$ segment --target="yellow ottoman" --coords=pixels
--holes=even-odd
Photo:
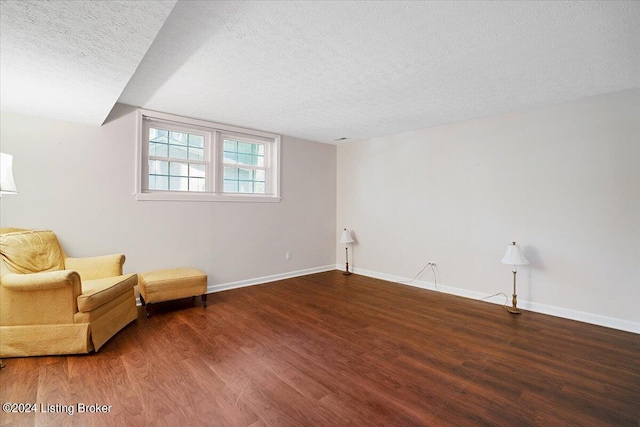
[[[176,268],[172,269],[166,269],[149,272],[138,275],[138,285],[141,303],[145,308],[147,318],[151,317],[150,307],[152,303],[197,296],[201,295],[203,305],[206,309],[207,301],[207,275],[200,270],[193,268]]]

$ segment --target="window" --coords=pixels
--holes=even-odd
[[[206,178],[205,143],[206,135],[202,134],[176,131],[157,124],[151,124],[148,129],[149,141],[148,168],[148,190],[181,191],[195,191],[202,192],[206,191]]]
[[[279,201],[279,154],[280,136],[271,134],[159,113],[139,110],[139,133],[137,149],[138,157],[136,176],[136,199],[141,200],[249,201]]]
[[[226,193],[242,193],[265,194],[266,190],[266,173],[267,171],[265,159],[266,148],[264,144],[244,141],[238,138],[226,137],[223,140],[223,191]]]

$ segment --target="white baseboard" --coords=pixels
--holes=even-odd
[[[530,311],[611,328],[634,333],[640,334],[640,322],[636,322],[584,312],[522,300],[518,299],[518,307]],[[431,282],[416,280],[410,282],[411,279],[354,267],[351,272],[365,276],[429,290],[436,290],[435,284]],[[498,296],[489,299],[490,294],[486,294],[479,292],[438,284],[437,291],[449,294],[502,305],[504,304],[504,297]],[[340,270],[344,270],[344,266],[336,264],[335,269]]]
[[[238,288],[262,284],[285,279],[308,275],[322,272],[331,271],[336,269],[334,265],[324,266],[289,272],[273,275],[226,283],[213,285],[209,284],[207,289],[207,293],[213,293]]]

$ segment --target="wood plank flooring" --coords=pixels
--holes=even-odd
[[[77,403],[111,405],[110,413],[48,413],[0,414],[1,426],[188,426],[567,426],[638,426],[640,422],[640,335],[527,312],[519,316],[509,315],[503,307],[355,275],[348,277],[334,271],[209,295],[209,308],[193,307],[191,299],[156,305],[153,318],[147,320],[141,307],[138,319],[118,334],[97,353],[89,355],[8,359],[0,375],[1,402],[73,405]]]

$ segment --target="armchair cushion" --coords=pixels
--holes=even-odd
[[[89,312],[113,300],[123,293],[137,285],[137,274],[128,274],[114,277],[109,277],[101,279],[87,280],[82,280],[82,294],[77,297],[78,308],[80,312]]]
[[[64,257],[63,252],[53,231],[37,230],[24,230],[3,234],[0,240],[0,252],[3,260],[11,272],[15,273],[26,274],[47,271],[64,270]]]

